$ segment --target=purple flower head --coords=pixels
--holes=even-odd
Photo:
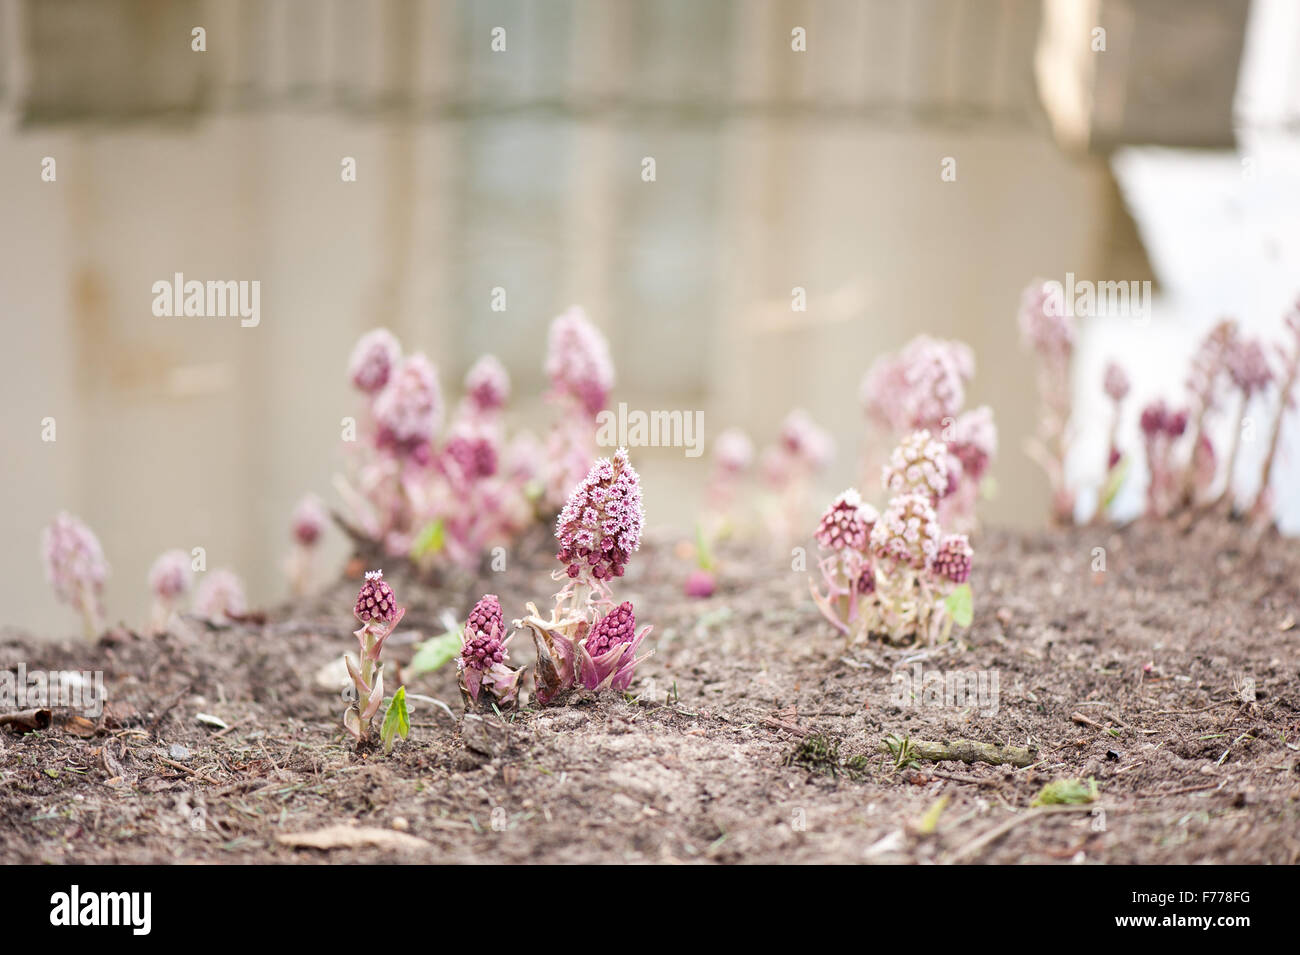
[[[1258,339],[1247,339],[1235,343],[1226,356],[1227,370],[1234,384],[1247,399],[1253,394],[1266,388],[1273,379],[1273,372],[1264,349]]]
[[[82,609],[96,602],[109,572],[100,543],[95,534],[79,519],[67,513],[59,513],[43,533],[43,554],[47,578],[59,600]]]
[[[498,455],[495,441],[488,434],[470,429],[458,428],[447,441],[442,451],[444,466],[458,481],[467,483],[493,476],[498,470]]]
[[[973,377],[974,359],[969,347],[960,342],[938,339],[922,334],[907,344],[899,355],[902,394],[899,399],[900,419],[895,430],[928,428],[937,429],[959,412],[965,400],[965,384]]]
[[[511,703],[517,699],[518,685],[522,672],[507,666],[509,637],[505,633],[501,606],[496,595],[485,594],[476,604],[469,616],[462,634],[462,651],[457,661],[462,687],[471,700],[477,704],[479,695],[485,688],[502,703]]]
[[[820,546],[833,551],[848,550],[864,553],[867,549],[872,527],[879,516],[873,507],[863,502],[857,489],[849,488],[835,499],[821,518],[815,536]]]
[[[379,428],[379,445],[400,454],[421,458],[425,456],[438,428],[443,407],[438,377],[435,368],[423,354],[417,353],[402,360],[383,389],[375,399],[373,409]]]
[[[1052,364],[1065,364],[1073,351],[1074,335],[1073,321],[1066,313],[1063,288],[1058,282],[1037,280],[1022,292],[1019,319],[1023,342]]]
[[[834,457],[834,442],[829,433],[818,426],[803,409],[795,409],[790,412],[783,421],[779,436],[781,448],[789,458],[806,465],[809,469],[818,470],[827,465]]]
[[[622,576],[629,556],[639,548],[644,512],[638,475],[630,463],[626,449],[620,448],[612,459],[599,459],[584,480],[574,489],[557,519],[556,536],[560,546],[557,559],[567,566],[568,577],[575,578],[586,572],[598,580]]]
[[[614,382],[614,372],[606,339],[587,318],[583,309],[574,306],[555,318],[551,324],[548,335],[548,348],[545,369],[551,382],[553,395],[574,399],[589,415],[594,416],[605,407]]]
[[[937,551],[940,537],[940,529],[934,509],[927,497],[920,494],[903,494],[893,498],[873,527],[870,540],[873,551],[880,559],[908,565],[918,570],[924,569]]]
[[[910,493],[921,494],[934,501],[945,495],[949,489],[948,454],[945,444],[932,438],[929,430],[921,430],[912,433],[892,452],[889,463],[882,468],[882,481],[886,490],[896,493]]]
[[[203,575],[196,590],[195,603],[195,612],[201,617],[213,621],[238,617],[246,613],[247,607],[243,586],[238,576],[229,570],[223,569],[216,569]]]
[[[1148,441],[1160,436],[1175,439],[1182,436],[1188,424],[1189,415],[1186,409],[1174,410],[1170,409],[1163,399],[1156,399],[1143,408],[1140,418],[1140,427]]]
[[[1112,361],[1107,364],[1104,375],[1104,389],[1106,393],[1113,401],[1118,403],[1123,400],[1130,390],[1130,380],[1123,367],[1116,362]]]
[[[296,506],[292,516],[292,530],[294,538],[305,547],[315,546],[320,537],[328,520],[326,511],[320,499],[311,493],[303,497]]]
[[[969,581],[973,553],[966,535],[962,534],[953,534],[943,538],[930,564],[930,571],[935,576],[959,584]]]
[[[387,329],[380,328],[371,331],[362,336],[354,348],[349,361],[349,376],[355,387],[369,395],[374,395],[386,385],[400,357],[401,351],[398,341]]]
[[[752,464],[754,456],[754,447],[748,436],[738,428],[728,428],[720,433],[714,441],[713,452],[718,468],[726,473],[737,474],[746,470]]]
[[[466,396],[472,408],[481,414],[500,410],[507,403],[510,393],[510,378],[505,368],[495,356],[488,354],[479,358],[467,373],[465,380]]]
[[[394,621],[397,616],[397,607],[395,597],[392,590],[382,577],[383,570],[366,572],[364,583],[359,592],[354,608],[354,615],[363,623],[374,621]]]
[[[507,652],[503,639],[504,635],[501,606],[496,595],[487,594],[480,599],[471,612],[466,624],[461,659],[461,669],[470,668],[482,671],[505,661]]]
[[[645,628],[639,635],[635,631],[635,616],[631,602],[623,602],[595,624],[580,647],[582,683],[587,690],[595,690],[611,687],[621,690],[627,689],[630,685],[635,667],[641,661],[636,658],[636,651],[650,628]]]
[[[164,552],[155,560],[148,574],[148,581],[151,592],[160,600],[171,601],[189,591],[192,581],[191,557],[183,551],[178,549]]]
[[[866,414],[890,432],[903,430],[905,383],[903,375],[903,365],[897,355],[884,355],[875,360],[862,379],[859,395]]]
[[[953,440],[948,443],[950,471],[956,470],[951,466],[953,456],[959,461],[964,474],[977,481],[984,475],[997,452],[997,430],[992,411],[988,406],[982,406],[959,415],[953,425]]]

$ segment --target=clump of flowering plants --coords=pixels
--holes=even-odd
[[[444,420],[444,402],[437,370],[425,355],[417,353],[403,357],[397,339],[382,329],[365,334],[354,349],[349,372],[353,384],[365,398],[367,411],[354,436],[351,475],[336,482],[349,510],[348,529],[359,542],[393,557],[408,558],[425,568],[446,563],[471,569],[492,544],[509,541],[534,519],[529,487],[534,476],[502,462],[509,452],[501,413],[511,393],[507,371],[493,355],[482,356],[469,370],[464,381],[465,393],[449,425]]]
[[[631,684],[636,666],[649,654],[638,656],[638,650],[651,628],[636,630],[634,609],[630,602],[615,603],[611,583],[624,574],[626,564],[639,547],[644,514],[639,477],[622,447],[611,459],[598,459],[583,480],[573,489],[556,521],[557,559],[563,567],[553,572],[553,579],[564,582],[549,616],[543,618],[533,603],[527,604],[528,615],[513,622],[516,628],[529,628],[536,646],[535,697],[544,706],[578,685],[593,691],[609,688],[626,690]]]
[[[352,683],[344,694],[349,704],[343,716],[344,726],[360,746],[372,741],[371,724],[383,703],[383,663],[379,660],[383,646],[405,614],[405,609],[397,606],[395,595],[383,578],[382,569],[366,573],[364,582],[358,594],[353,612],[362,625],[355,633],[359,646],[358,656],[345,655],[345,663]],[[400,705],[404,716],[404,688],[399,688],[393,699],[393,706]],[[385,746],[391,746],[391,735],[387,732],[390,719],[385,715]]]
[[[780,549],[800,535],[798,529],[806,523],[810,488],[816,476],[825,469],[834,458],[835,446],[832,436],[822,428],[802,409],[794,409],[783,420],[776,442],[764,449],[760,461],[761,476],[772,493],[763,506],[763,515],[773,541]]]
[[[969,575],[973,552],[964,534],[943,534],[934,506],[948,485],[948,449],[926,431],[914,432],[894,451],[881,476],[885,490],[892,495],[882,514],[864,502],[856,489],[849,488],[832,502],[819,523],[815,536],[822,554],[819,564],[823,586],[810,579],[812,598],[825,617],[853,644],[876,634],[895,644],[923,639],[933,643],[947,638],[954,623],[968,627],[971,617]]]
[[[972,350],[962,342],[921,335],[908,342],[898,353],[881,356],[864,376],[859,394],[868,419],[877,434],[885,436],[890,443],[920,429],[941,436],[947,448],[948,484],[935,503],[946,523],[965,528],[974,526],[980,487],[997,453],[997,432],[991,409],[986,406],[963,411],[967,387],[974,376],[975,364]]]

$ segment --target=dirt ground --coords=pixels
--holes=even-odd
[[[453,667],[411,681],[407,691],[446,700],[458,718],[417,701],[410,735],[391,755],[357,755],[343,737],[339,691],[317,685],[316,672],[352,646],[354,580],[257,622],[213,630],[191,619],[156,639],[118,630],[97,644],[0,631],[0,668],[104,670],[109,706],[93,724],[56,709],[48,730],[0,732],[0,860],[6,863],[677,862],[1296,863],[1300,858],[1300,543],[1269,537],[1248,545],[1242,527],[1205,522],[1188,533],[1168,525],[1080,529],[1028,536],[992,531],[976,539],[975,623],[960,645],[906,650],[874,645],[849,653],[808,599],[807,574],[791,571],[789,559],[724,549],[720,591],[704,601],[681,596],[687,566],[666,541],[643,548],[617,590],[655,630],[631,695],[575,696],[565,705],[464,721]],[[390,567],[387,577],[409,613],[385,652],[393,662],[409,661],[415,641],[439,632],[442,610],[462,617],[482,591],[499,593],[508,618],[554,591],[541,540],[507,572],[423,588]],[[876,750],[886,735],[929,741],[971,740],[1037,747],[1037,762],[1025,768],[924,760],[910,767]],[[894,674],[913,674],[918,663],[925,672],[983,671],[999,680],[996,706],[927,698],[902,706]],[[1043,784],[1070,776],[1096,779],[1097,802],[1060,812],[1028,809]],[[333,837],[362,844],[329,850],[284,844],[284,836],[354,825]],[[218,715],[228,730],[202,724],[198,713]],[[519,662],[532,657],[521,638],[514,643]]]

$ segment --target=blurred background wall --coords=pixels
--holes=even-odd
[[[703,409],[707,439],[734,423],[767,442],[788,410],[801,405],[833,432],[840,450],[824,492],[855,482],[863,425],[857,382],[874,357],[923,331],[968,340],[980,362],[969,402],[993,404],[1003,437],[988,521],[1034,527],[1046,514],[1046,488],[1019,448],[1035,422],[1033,377],[1014,319],[1020,290],[1033,276],[1152,280],[1200,298],[1178,280],[1203,268],[1152,270],[1147,238],[1164,212],[1189,202],[1184,193],[1146,210],[1111,151],[1136,144],[1208,148],[1241,180],[1233,106],[1242,51],[1253,24],[1247,3],[996,0],[667,0],[658,3],[502,0],[0,0],[0,314],[7,346],[0,393],[4,463],[0,588],[8,623],[47,627],[54,613],[37,557],[40,530],[60,508],[79,514],[99,533],[115,572],[107,590],[110,614],[138,621],[148,605],[143,575],[165,548],[205,546],[209,565],[238,569],[257,603],[283,596],[289,508],[308,489],[333,500],[329,478],[339,467],[340,418],[360,410],[343,374],[352,343],[379,324],[436,361],[450,394],[477,354],[494,351],[514,376],[516,420],[542,425],[544,331],[553,314],[580,302],[609,336],[619,377],[614,400],[649,409]],[[153,317],[151,284],[179,272],[190,278],[261,281],[261,324]],[[708,464],[672,449],[638,451],[652,525],[688,531]],[[1278,46],[1274,31],[1267,126],[1283,150],[1295,140],[1297,33]],[[1163,312],[1164,344],[1113,339],[1141,365],[1189,349],[1210,308]],[[1246,303],[1275,324],[1287,299],[1281,278]],[[1294,184],[1294,167],[1283,157],[1256,190]],[[1134,155],[1143,197],[1167,177]],[[1083,362],[1103,360],[1108,339],[1089,330]],[[1089,52],[1092,27],[1107,24],[1107,52]],[[1276,251],[1296,290],[1293,247]],[[1100,384],[1079,384],[1084,419]],[[793,287],[807,289],[807,312],[790,310]],[[340,180],[343,157],[356,158],[357,182]],[[57,419],[57,442],[40,441],[45,416]],[[41,181],[42,158],[56,158],[57,181]],[[191,50],[192,28],[206,30],[206,53]],[[807,52],[792,51],[792,29],[806,30]],[[642,181],[642,158],[655,158],[656,182]],[[490,309],[493,288],[506,289],[506,311]],[[956,181],[940,179],[945,158],[956,159]]]

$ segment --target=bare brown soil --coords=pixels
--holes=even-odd
[[[58,711],[49,730],[0,733],[0,861],[37,863],[248,862],[914,862],[1293,863],[1300,859],[1300,544],[1272,537],[1248,544],[1242,527],[1205,523],[1188,534],[1169,526],[1073,530],[1029,537],[991,531],[976,542],[976,622],[961,646],[906,650],[875,645],[850,655],[807,598],[807,576],[765,556],[727,553],[719,593],[703,601],[680,596],[686,570],[669,545],[649,546],[633,562],[619,592],[655,630],[632,697],[577,695],[566,705],[465,722],[452,667],[412,682],[408,690],[448,701],[458,718],[418,704],[410,737],[391,755],[357,755],[343,737],[338,693],[316,685],[317,670],[353,646],[349,612],[356,584],[346,580],[309,602],[272,611],[265,622],[212,630],[195,621],[155,639],[119,631],[96,645],[0,633],[0,668],[104,670],[110,710],[90,726]],[[463,614],[482,591],[499,593],[508,615],[553,591],[541,542],[533,559],[518,559],[510,571],[433,589],[387,574],[409,614],[387,651],[395,662],[410,660],[413,638],[437,633],[440,610]],[[919,656],[925,669],[997,671],[997,712],[939,704],[899,706],[893,672],[911,672]],[[935,741],[962,739],[1038,746],[1038,762],[1027,768],[946,762],[902,766],[875,751],[885,734]],[[392,847],[302,848],[276,838],[334,825],[370,827],[411,837]],[[1100,799],[1078,811],[1030,812],[1030,802],[1045,783],[1067,777],[1095,778]],[[922,817],[945,796],[948,800],[929,834]],[[225,732],[195,721],[201,711],[229,722]],[[1094,547],[1105,547],[1106,571],[1093,572]]]

